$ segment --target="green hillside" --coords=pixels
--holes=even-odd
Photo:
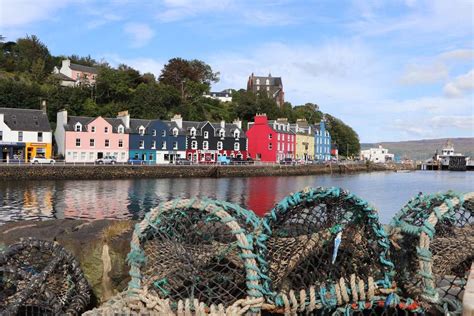
[[[401,158],[405,157],[418,160],[431,158],[436,151],[440,152],[448,140],[449,140],[453,143],[455,152],[461,153],[474,158],[474,138],[441,138],[439,139],[428,139],[407,141],[395,142],[367,143],[361,143],[361,149],[366,149],[380,145],[388,149],[390,153],[393,153]]]

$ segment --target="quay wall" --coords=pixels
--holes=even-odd
[[[410,167],[392,164],[329,164],[327,165],[299,165],[295,166],[273,165],[218,166],[214,165],[178,166],[172,165],[160,166],[98,165],[57,165],[53,166],[47,165],[24,165],[20,166],[10,165],[4,165],[0,166],[0,180],[105,180],[139,178],[188,178],[211,177],[217,178],[226,177],[278,176],[314,175],[321,174],[340,174],[358,172],[380,171],[404,169],[413,169]]]

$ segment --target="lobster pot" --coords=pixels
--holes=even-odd
[[[266,247],[263,251],[267,266],[262,270],[270,276],[269,290],[274,297],[275,306],[297,306],[300,311],[311,311],[324,308],[333,309],[339,306],[355,304],[355,309],[368,308],[385,293],[390,293],[392,285],[393,264],[387,258],[389,246],[388,238],[378,220],[377,212],[366,202],[354,195],[338,188],[307,188],[302,191],[286,197],[263,219],[265,228],[259,238],[265,242]]]
[[[0,254],[0,315],[79,315],[88,307],[90,300],[90,288],[76,260],[59,245],[51,242],[32,239],[26,239],[10,246]]]
[[[163,203],[149,212],[141,223],[137,224],[132,238],[131,249],[128,259],[131,266],[130,274],[132,279],[129,285],[129,291],[145,291],[148,296],[167,300],[171,310],[196,309],[209,310],[218,306],[227,308],[238,304],[257,312],[263,300],[260,290],[260,274],[253,248],[253,232],[260,222],[253,213],[229,203],[210,200],[180,199]]]
[[[456,194],[449,192],[444,194],[419,195],[409,201],[392,220],[391,239],[394,245],[394,259],[398,269],[397,279],[404,292],[413,297],[423,302],[424,307],[431,312],[450,313],[460,313],[464,289],[468,276],[469,270],[474,259],[474,193],[462,194]]]

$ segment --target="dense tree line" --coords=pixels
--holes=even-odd
[[[186,120],[204,120],[217,121],[223,119],[229,121],[239,117],[245,122],[251,121],[256,113],[266,113],[270,120],[285,116],[291,122],[304,118],[310,123],[318,123],[324,115],[316,104],[310,103],[294,107],[289,103],[285,103],[282,108],[264,94],[258,96],[245,90],[233,90],[233,102],[223,103],[203,96],[204,93],[209,92],[211,85],[219,81],[219,73],[213,71],[211,67],[203,61],[174,58],[168,61],[157,79],[152,73],[142,73],[124,64],[115,68],[103,61],[99,62],[90,57],[70,56],[52,56],[47,47],[34,35],[13,41],[6,42],[0,35],[0,107],[37,108],[44,98],[48,103],[48,114],[51,122],[55,122],[57,111],[66,107],[71,115],[104,116],[114,116],[120,111],[128,109],[132,117],[150,119],[154,118],[169,119],[174,113],[181,113]],[[60,67],[61,61],[67,57],[74,63],[97,67],[99,71],[96,84],[92,86],[64,87],[60,86],[58,78],[52,74],[55,66]],[[360,147],[358,136],[352,129],[337,118],[327,115],[328,128],[341,153],[353,155],[359,151]]]

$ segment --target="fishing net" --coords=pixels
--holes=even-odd
[[[32,239],[26,239],[8,247],[0,256],[0,315],[80,315],[86,308],[90,301],[90,289],[77,261],[62,247],[55,243],[51,242]]]
[[[211,200],[185,199],[163,203],[148,213],[143,221],[136,226],[132,239],[128,260],[131,266],[130,274],[132,279],[129,285],[130,290],[139,289],[144,290],[151,296],[169,300],[172,310],[187,308],[194,310],[215,308],[220,305],[225,307],[238,306],[243,309],[258,310],[263,301],[260,283],[260,273],[253,250],[253,241],[252,232],[257,228],[259,221],[254,214],[233,204]]]
[[[474,193],[464,194],[456,194],[452,192],[442,194],[418,195],[409,201],[393,219],[391,225],[390,238],[393,245],[393,258],[398,270],[397,280],[404,292],[421,301],[426,309],[433,313],[460,313],[462,308],[461,302],[470,267],[474,259]]]
[[[293,311],[310,312],[319,310],[360,311],[386,306],[408,308],[413,311],[418,310],[418,305],[411,300],[403,301],[395,294],[396,286],[392,281],[395,265],[388,259],[389,241],[385,232],[378,220],[377,212],[366,202],[353,194],[338,188],[309,188],[285,198],[263,218],[263,232],[256,238],[265,243],[266,247],[260,250],[267,263],[261,270],[269,276],[271,281],[263,283],[270,294],[269,300],[274,302],[274,308],[284,307],[285,312]]]

